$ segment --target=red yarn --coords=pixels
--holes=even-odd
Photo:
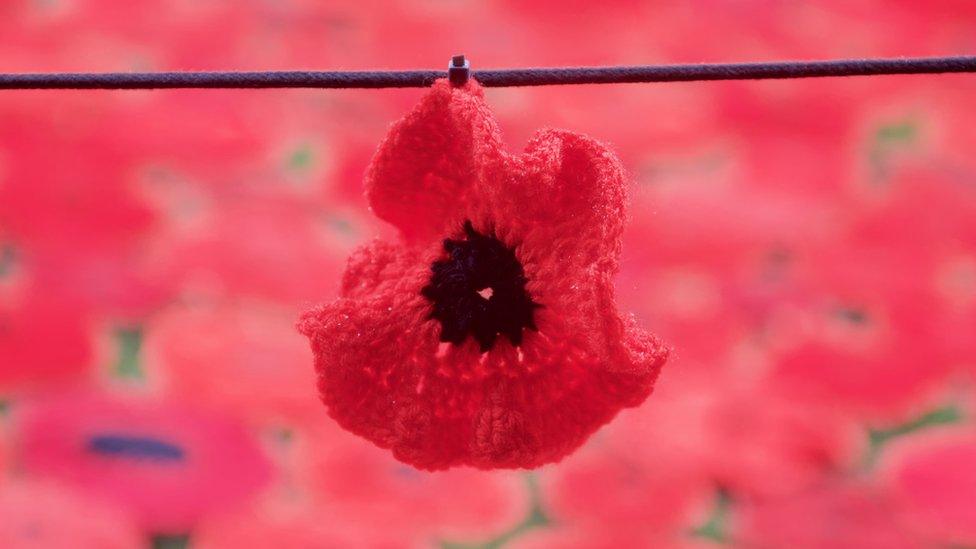
[[[439,80],[414,111],[393,126],[373,160],[366,178],[368,199],[375,214],[401,229],[401,243],[377,241],[358,250],[350,258],[338,301],[305,312],[298,329],[310,338],[323,402],[339,425],[393,451],[397,459],[430,471],[463,464],[481,468],[531,468],[563,458],[624,407],[639,405],[649,394],[669,351],[654,336],[638,328],[632,318],[621,319],[615,308],[612,279],[617,269],[625,210],[625,174],[618,160],[605,146],[584,136],[550,129],[539,132],[520,156],[504,152],[497,125],[484,101],[482,89],[474,81],[459,89]],[[513,251],[524,272],[524,289],[540,307],[534,310],[534,330],[526,326],[519,346],[501,334],[486,353],[472,336],[457,344],[439,342],[442,326],[432,316],[432,303],[421,291],[431,282],[432,264],[447,257],[443,240],[463,238],[466,220],[479,233],[491,236]]]

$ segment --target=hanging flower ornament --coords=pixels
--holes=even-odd
[[[497,125],[476,82],[455,87],[441,79],[410,114],[395,124],[378,150],[365,177],[371,210],[400,230],[400,243],[375,241],[351,255],[337,301],[305,312],[298,326],[311,341],[322,399],[332,417],[344,428],[390,450],[400,460],[429,471],[465,464],[480,468],[531,468],[562,459],[623,408],[638,405],[649,395],[668,352],[659,340],[616,312],[613,288],[625,215],[626,176],[619,161],[604,145],[584,136],[559,130],[540,130],[520,156],[504,152]]]

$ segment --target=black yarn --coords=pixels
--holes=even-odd
[[[799,78],[912,74],[961,73],[976,72],[976,56],[949,56],[925,58],[864,59],[744,63],[654,65],[644,66],[541,68],[486,70],[471,70],[471,76],[487,87],[538,86],[546,85],[630,83],[728,80],[788,79]],[[402,71],[313,71],[112,73],[0,74],[0,89],[152,89],[175,88],[378,88],[429,87],[436,79],[446,77],[448,71],[426,70]]]
[[[521,344],[524,328],[537,329],[534,319],[534,310],[541,306],[532,300],[526,290],[526,280],[523,268],[513,251],[495,237],[482,234],[475,230],[469,220],[464,223],[465,240],[446,239],[443,244],[449,258],[433,262],[430,283],[420,291],[434,305],[430,317],[441,322],[440,341],[460,344],[470,335],[478,341],[482,352],[490,351],[499,334],[503,334],[516,346]]]

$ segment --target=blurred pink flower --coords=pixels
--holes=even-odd
[[[610,429],[586,449],[588,457],[575,459],[554,469],[546,480],[549,507],[557,524],[570,524],[591,532],[602,532],[610,539],[655,540],[653,546],[674,542],[705,520],[715,487],[722,487],[735,498],[782,496],[818,484],[825,476],[850,465],[861,448],[859,432],[853,424],[829,410],[790,403],[770,392],[754,388],[740,381],[716,378],[715,374],[690,374],[679,367],[662,381],[658,400],[641,410],[624,413]]]
[[[804,251],[802,275],[803,313],[789,318],[794,334],[779,342],[775,381],[790,395],[808,397],[836,405],[868,419],[898,418],[929,404],[931,394],[940,390],[956,363],[967,358],[966,346],[975,341],[971,334],[963,335],[967,308],[959,309],[961,295],[947,295],[939,269],[950,260],[963,258],[974,249],[965,237],[976,211],[958,183],[931,172],[903,172],[881,192],[862,197],[845,216],[837,238]],[[962,321],[962,325],[952,325],[948,320]]]
[[[43,252],[31,255],[27,260],[36,284],[52,292],[67,306],[84,307],[92,311],[93,315],[121,323],[138,323],[162,307],[172,295],[175,284],[161,273],[144,250],[120,250],[86,247],[82,244],[77,248]]]
[[[684,531],[674,531],[671,536],[654,535],[625,528],[616,530],[611,523],[597,530],[586,530],[563,524],[556,524],[544,528],[532,530],[519,536],[511,542],[504,545],[505,549],[611,549],[644,547],[658,549],[715,549],[716,543],[693,539]]]
[[[219,515],[203,522],[193,533],[192,547],[202,549],[265,549],[271,547],[296,548],[335,548],[352,547],[366,549],[425,549],[431,546],[430,539],[405,536],[381,523],[369,524],[358,524],[336,519],[328,504],[316,506],[297,504],[285,505],[265,504],[250,506],[242,512]],[[403,513],[412,513],[411,509],[404,509]]]
[[[10,300],[0,299],[0,391],[34,390],[78,380],[88,374],[92,365],[92,343],[85,311],[35,289],[29,289],[23,293],[18,292],[11,296]]]
[[[633,546],[638,539],[653,546],[681,535],[692,526],[696,517],[702,514],[711,498],[711,484],[696,475],[695,468],[678,460],[679,456],[662,447],[669,445],[662,439],[645,438],[631,439],[631,448],[606,447],[599,438],[545,473],[541,480],[543,505],[555,524],[569,524],[607,539],[628,540]]]
[[[784,191],[797,198],[837,199],[850,181],[850,159],[856,150],[855,124],[871,96],[860,83],[842,79],[820,81],[815,88],[796,81],[779,82],[770,86],[757,86],[742,82],[720,83],[713,108],[719,126],[736,147],[736,158],[742,165],[742,177],[754,189],[777,193]]]
[[[597,64],[618,61],[618,56],[628,52],[628,45],[633,45],[639,35],[638,27],[616,24],[623,16],[650,21],[655,21],[654,12],[650,4],[641,0],[610,0],[597,4],[583,0],[530,0],[524,1],[506,0],[498,4],[499,16],[509,29],[509,39],[515,43],[487,48],[485,54],[507,53],[514,58],[519,52],[534,51],[537,64]],[[615,32],[607,33],[606,27],[613,25]],[[516,58],[508,60],[510,64],[519,64]],[[580,48],[579,43],[587,43],[588,47]],[[566,32],[570,27],[573,32]]]
[[[619,418],[619,426],[607,432],[605,443],[616,454],[625,455],[652,470],[665,469],[673,476],[685,476],[688,487],[705,487],[710,495],[713,486],[720,486],[736,497],[770,496],[787,494],[818,484],[823,477],[851,467],[864,451],[864,436],[860,426],[849,417],[829,407],[794,401],[779,394],[761,378],[752,381],[731,371],[736,365],[730,364],[724,372],[697,372],[679,367],[661,383],[660,401]],[[745,358],[748,366],[763,360],[758,355]]]
[[[245,195],[223,196],[205,215],[205,224],[188,234],[174,237],[173,248],[174,270],[191,286],[199,284],[216,289],[219,294],[245,296],[279,301],[297,307],[301,302],[320,298],[336,291],[344,262],[341,257],[345,252],[335,234],[328,229],[320,212],[301,202],[263,194]]]
[[[0,538],[5,549],[46,549],[62,547],[70,547],[80,549],[128,549],[144,546],[146,542],[144,537],[134,525],[127,514],[118,509],[72,492],[54,483],[18,480],[4,480],[0,495]]]
[[[796,304],[800,298],[795,249],[813,242],[829,242],[829,216],[823,204],[802,195],[751,188],[730,174],[717,180],[686,181],[681,185],[659,185],[646,188],[634,210],[634,219],[626,232],[621,279],[618,288],[621,296],[668,339],[677,341],[676,354],[686,367],[710,371],[725,368],[735,347],[754,341],[767,342],[778,337],[776,322],[780,311]]]
[[[314,390],[315,374],[309,363],[309,352],[303,338],[294,331],[292,313],[268,306],[240,303],[225,303],[213,306],[187,305],[171,307],[150,324],[145,347],[147,367],[166,383],[172,393],[182,400],[221,409],[232,415],[260,421],[275,420],[283,416],[300,418],[310,413],[320,420],[320,403]]]
[[[737,526],[733,535],[736,546],[755,548],[830,549],[912,549],[925,547],[897,518],[898,508],[882,494],[868,486],[830,483],[808,491],[741,505],[738,509]]]
[[[0,487],[7,479],[8,470],[11,466],[11,459],[12,445],[10,442],[9,430],[4,422],[0,422]],[[1,406],[6,407],[6,402]],[[6,413],[4,409],[1,413]]]
[[[79,252],[88,249],[120,249],[136,244],[152,226],[154,215],[148,205],[142,202],[133,184],[131,151],[123,147],[94,147],[89,134],[99,131],[98,118],[113,108],[112,103],[101,101],[76,105],[91,111],[76,115],[72,125],[60,126],[50,112],[31,117],[28,112],[4,109],[5,123],[0,130],[0,139],[4,152],[4,167],[0,189],[0,222],[29,250]]]
[[[225,418],[197,413],[178,403],[158,403],[116,400],[94,395],[61,398],[36,404],[25,411],[20,437],[23,466],[30,473],[59,479],[95,496],[114,502],[131,513],[140,526],[154,533],[183,533],[188,531],[206,514],[241,503],[268,481],[271,474],[270,466],[261,451],[238,424]]]
[[[100,127],[87,137],[91,147],[125,151],[133,157],[133,165],[129,174],[134,180],[138,175],[140,183],[148,183],[145,179],[165,175],[180,179],[187,179],[204,188],[233,187],[254,178],[273,143],[271,134],[276,121],[266,98],[246,93],[215,94],[204,91],[182,90],[156,93],[128,102],[114,102],[116,108],[106,113],[99,121]]]
[[[905,517],[934,542],[964,546],[976,543],[976,434],[970,425],[965,428],[931,432],[898,442],[885,457],[885,473],[892,485],[892,490],[905,511]]]
[[[936,360],[915,342],[910,339],[910,332],[903,332],[904,339],[888,339],[882,343],[870,343],[865,346],[856,343],[825,340],[817,338],[794,347],[779,358],[774,383],[785,395],[825,405],[832,402],[839,409],[871,421],[905,419],[912,413],[931,405],[937,397],[940,384],[948,370],[945,364]]]
[[[397,532],[402,539],[424,539],[475,540],[484,539],[518,522],[527,513],[528,498],[521,475],[511,472],[488,472],[465,468],[436,472],[424,472],[399,462],[387,452],[353,435],[332,427],[321,431],[314,437],[311,451],[315,460],[311,465],[311,489],[331,511],[334,518],[354,528],[382,525],[387,532]]]
[[[901,294],[888,297],[893,301],[907,295],[915,300],[915,310],[921,318],[916,324],[914,337],[923,337],[941,353],[938,358],[952,366],[976,366],[976,187],[966,172],[923,166],[903,169],[892,182],[892,189],[880,212],[874,216],[877,221],[866,229],[878,240],[883,240],[891,249],[900,250],[906,259],[898,266],[903,272]],[[914,287],[920,287],[925,293],[919,296],[919,291]],[[919,265],[907,265],[911,260]]]
[[[805,405],[779,395],[768,388],[752,391],[733,391],[708,406],[704,420],[701,449],[705,473],[734,494],[782,494],[818,483],[826,476],[846,470],[853,466],[864,450],[863,433],[857,424],[830,407]]]
[[[32,109],[3,108],[5,124],[0,130],[0,149],[5,153],[0,178],[0,227],[23,262],[23,268],[38,286],[62,303],[125,319],[142,317],[160,305],[170,290],[169,284],[153,271],[148,250],[156,217],[153,210],[140,195],[133,172],[136,161],[134,152],[118,134],[114,143],[98,147],[95,137],[103,128],[97,123],[115,109],[111,102],[95,100],[73,106],[79,109],[69,125],[57,120],[57,114],[45,111],[34,116],[25,116]]]

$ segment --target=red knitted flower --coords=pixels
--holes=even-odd
[[[633,318],[621,319],[615,308],[612,278],[617,270],[625,205],[625,174],[618,160],[604,145],[581,135],[552,130],[540,131],[520,156],[502,150],[498,127],[476,82],[457,89],[440,80],[412,113],[394,125],[373,160],[366,177],[368,200],[378,216],[400,228],[401,243],[375,242],[352,254],[337,301],[306,312],[298,326],[310,339],[318,372],[320,394],[332,417],[345,428],[391,450],[398,459],[424,469],[440,469],[462,464],[483,468],[530,468],[561,459],[624,407],[639,405],[649,394],[668,352],[656,337],[638,328]]]

